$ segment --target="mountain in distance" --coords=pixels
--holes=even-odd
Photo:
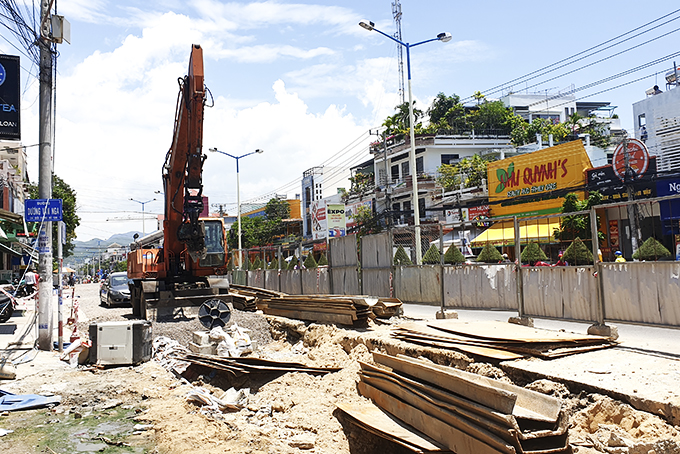
[[[86,258],[91,258],[98,255],[99,251],[104,252],[109,245],[116,243],[124,247],[126,247],[133,242],[135,233],[141,237],[143,233],[136,231],[129,231],[131,232],[115,234],[105,240],[96,238],[86,241],[73,240],[74,247],[73,254],[66,259],[70,266],[76,266],[83,263]]]

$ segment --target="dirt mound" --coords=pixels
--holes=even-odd
[[[585,408],[571,415],[570,442],[585,449],[579,453],[598,452],[611,452],[615,448],[620,452],[632,454],[680,454],[680,432],[657,416],[644,412],[636,410],[629,405],[617,401],[605,396],[595,394],[589,397],[592,402]]]

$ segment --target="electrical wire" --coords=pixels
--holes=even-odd
[[[523,83],[527,81],[569,65],[608,49],[660,27],[680,18],[679,16],[664,23],[626,39],[620,42],[607,47],[597,52],[594,52],[571,62],[555,68],[554,67],[566,62],[619,39],[644,28],[650,25],[680,12],[680,8],[667,14],[627,32],[610,39],[571,56],[519,77],[489,89],[483,91],[482,93],[489,94],[497,93],[511,84],[516,83]],[[461,104],[475,99],[471,96],[461,100]],[[549,71],[544,71],[551,68],[553,68]]]

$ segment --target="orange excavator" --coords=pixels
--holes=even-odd
[[[204,83],[203,54],[200,45],[193,45],[189,62],[188,74],[179,80],[179,91],[175,115],[173,139],[162,169],[165,204],[163,224],[163,242],[161,248],[146,248],[141,240],[132,244],[128,259],[128,277],[131,281],[130,286],[133,314],[142,318],[147,318],[147,310],[165,307],[202,306],[201,311],[214,309],[223,311],[228,297],[219,295],[227,293],[226,284],[212,287],[209,279],[220,281],[219,277],[226,273],[228,258],[225,227],[222,218],[200,218],[204,209],[202,176],[203,166],[206,157],[202,152],[203,123],[206,94]]]

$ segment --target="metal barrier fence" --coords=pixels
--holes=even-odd
[[[671,260],[675,257],[674,245],[680,241],[680,195],[598,206],[586,211],[521,218],[509,217],[460,222],[448,225],[426,224],[420,226],[423,264],[415,265],[416,234],[414,226],[394,228],[381,234],[362,236],[358,242],[354,235],[328,241],[329,266],[310,269],[284,269],[285,258],[293,254],[301,255],[302,250],[277,248],[257,250],[261,257],[276,257],[277,270],[232,271],[231,282],[248,284],[295,294],[333,293],[396,297],[405,302],[437,304],[442,308],[500,309],[517,311],[520,316],[565,319],[603,324],[607,320],[680,327],[680,262]],[[615,250],[621,250],[629,262],[613,263]],[[667,251],[654,247],[648,252],[649,237],[666,246]],[[639,250],[641,261],[631,262],[633,248]],[[487,261],[477,261],[484,246],[487,250]],[[559,262],[561,253],[569,266]]]

